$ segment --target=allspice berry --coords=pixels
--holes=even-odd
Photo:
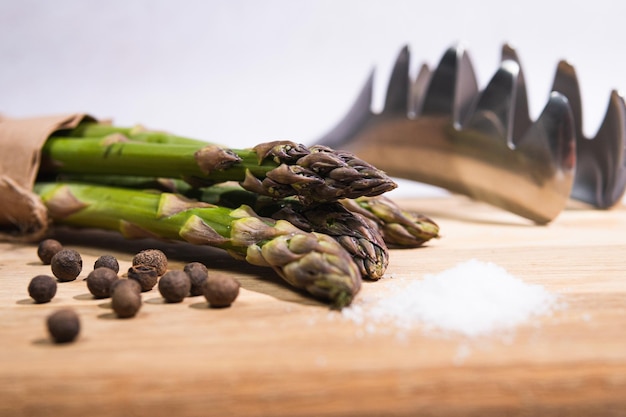
[[[56,279],[50,276],[46,275],[38,275],[31,279],[28,288],[28,292],[30,297],[37,303],[46,303],[50,301],[55,295],[57,290],[57,284]]]
[[[137,281],[141,286],[142,292],[150,291],[157,283],[159,274],[156,268],[150,265],[137,264],[139,265],[134,265],[129,268],[127,275],[129,279]]]
[[[218,275],[218,276],[211,277],[206,280],[203,285],[203,294],[211,307],[220,308],[230,306],[236,299],[239,293],[240,283],[235,279],[229,276]]]
[[[80,254],[76,250],[70,249],[63,249],[52,257],[50,265],[53,275],[60,281],[65,282],[75,280],[82,270],[82,259]]]
[[[111,292],[111,307],[119,318],[130,318],[135,316],[141,307],[142,303],[141,294],[137,289],[136,284],[132,284],[131,280],[122,279],[118,281]]]
[[[80,331],[80,321],[78,316],[74,310],[68,308],[64,308],[56,311],[47,317],[47,325],[48,331],[55,343],[67,343],[73,341],[78,335]]]
[[[181,270],[172,270],[165,273],[159,280],[158,285],[158,289],[163,298],[170,303],[176,303],[181,302],[184,298],[188,296],[191,288],[191,281],[187,273]]]
[[[122,279],[120,278],[112,283],[110,287],[110,296],[112,296],[114,291],[119,287],[124,289],[131,290],[139,294],[141,293],[141,286],[136,280],[128,279]]]
[[[54,239],[44,239],[39,243],[37,251],[37,255],[44,265],[50,265],[52,257],[57,253],[63,249],[62,244],[58,241]]]
[[[106,267],[99,267],[90,272],[86,279],[86,283],[89,291],[96,298],[108,298],[110,295],[110,290],[111,286],[118,278],[118,277],[115,271]]]
[[[193,296],[203,295],[203,291],[202,287],[204,283],[208,277],[208,271],[207,267],[203,264],[199,262],[192,262],[185,265],[183,270],[189,277],[191,282],[190,295]]]
[[[167,270],[168,262],[166,255],[161,251],[157,249],[148,249],[142,251],[138,253],[134,256],[132,261],[132,265],[148,265],[153,267],[156,269],[158,276],[162,276]]]
[[[102,255],[95,261],[94,266],[94,270],[100,267],[103,267],[108,268],[112,270],[117,274],[119,271],[119,265],[118,261],[114,256],[110,255]]]

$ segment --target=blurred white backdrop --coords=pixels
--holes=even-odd
[[[399,50],[405,45],[410,46],[414,70],[423,62],[436,65],[446,48],[462,41],[468,48],[482,87],[497,69],[501,47],[506,41],[517,49],[525,72],[532,116],[537,117],[546,101],[558,61],[565,58],[577,68],[584,102],[584,130],[592,136],[603,118],[611,89],[626,89],[626,59],[623,54],[625,2],[597,0],[593,2],[573,0],[509,2],[494,0],[475,2],[444,0],[433,2],[390,0],[264,0],[205,1],[125,0],[0,0],[0,115],[18,117],[78,111],[113,120],[119,125],[139,124],[237,147],[250,146],[265,140],[288,139],[310,144],[336,124],[348,110],[371,70],[376,67],[375,107],[381,102],[389,72]]]

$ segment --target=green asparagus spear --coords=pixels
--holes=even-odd
[[[293,286],[307,291],[314,296],[328,301],[335,307],[340,308],[349,304],[360,288],[361,278],[358,268],[348,253],[332,238],[323,234],[303,231],[284,220],[274,220],[259,216],[248,206],[231,209],[185,198],[176,194],[143,191],[123,188],[74,183],[49,183],[37,182],[34,191],[39,194],[54,222],[71,226],[97,228],[118,231],[128,238],[141,238],[148,237],[184,241],[194,244],[202,244],[224,249],[235,257],[256,265],[271,267],[284,279]]]
[[[195,145],[202,146],[208,144],[204,141],[175,135],[163,131],[149,130],[143,126],[139,125],[131,127],[121,127],[112,125],[107,123],[83,122],[73,129],[67,131],[61,132],[56,136],[64,136],[80,138],[82,137],[101,138],[112,135],[120,135],[133,140],[152,143],[187,145]]]
[[[146,141],[133,141],[120,134],[115,134],[102,138],[78,138],[54,136],[48,139],[42,150],[41,174],[73,173],[86,174],[182,178],[192,182],[199,181],[201,185],[229,181],[238,181],[244,188],[257,193],[278,198],[297,195],[307,203],[335,201],[341,198],[351,198],[379,195],[396,187],[395,183],[383,172],[349,153],[320,146],[309,147],[289,141],[278,141],[259,144],[251,149],[232,150],[216,145],[153,143]]]

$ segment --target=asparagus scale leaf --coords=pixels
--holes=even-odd
[[[343,247],[331,237],[320,233],[302,231],[285,220],[275,220],[259,216],[248,206],[243,205],[233,209],[193,200],[171,193],[161,193],[89,184],[69,183],[51,183],[37,182],[35,189],[48,209],[50,217],[58,224],[118,231],[127,238],[155,238],[182,241],[222,248],[235,257],[256,265],[271,267],[286,281],[295,287],[306,291],[318,298],[329,301],[334,307],[340,308],[349,304],[360,289],[361,277],[358,267]]]
[[[289,141],[274,141],[260,144],[251,149],[229,149],[213,144],[200,145],[183,141],[155,143],[149,140],[132,140],[120,133],[114,133],[103,138],[89,137],[65,137],[55,136],[48,139],[42,150],[42,164],[40,172],[44,174],[87,174],[182,178],[199,185],[230,181],[237,181],[246,189],[263,195],[279,198],[298,196],[307,203],[335,201],[341,198],[351,198],[379,195],[395,188],[397,184],[382,171],[349,153],[322,146],[309,147]]]

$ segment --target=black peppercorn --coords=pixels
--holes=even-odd
[[[129,279],[137,281],[141,285],[141,289],[143,292],[150,291],[157,283],[159,274],[154,266],[138,264],[140,265],[134,265],[129,268],[127,275]]]
[[[51,260],[51,269],[53,274],[58,280],[63,282],[75,280],[82,270],[82,259],[80,255],[76,250],[70,249],[63,249],[53,256]]]
[[[191,286],[191,281],[187,273],[181,270],[172,270],[167,272],[159,279],[158,286],[158,290],[166,301],[172,303],[177,303],[182,301],[189,293]]]
[[[56,343],[67,343],[72,341],[76,338],[80,331],[80,321],[78,316],[74,310],[66,308],[56,311],[47,317],[47,326],[49,334]]]
[[[150,249],[139,252],[135,255],[132,261],[132,265],[148,265],[153,267],[156,269],[158,276],[162,276],[167,270],[168,262],[166,255],[161,251],[157,249]]]
[[[218,308],[230,306],[235,300],[239,293],[240,283],[235,279],[229,276],[214,276],[216,277],[211,277],[206,280],[203,285],[203,293],[209,304],[212,307]]]
[[[39,243],[37,251],[37,255],[44,265],[49,265],[53,256],[61,250],[63,249],[62,244],[58,241],[54,239],[45,239]]]
[[[99,267],[90,272],[86,279],[87,286],[91,294],[96,298],[106,298],[110,296],[110,290],[112,283],[116,281],[118,277],[114,270],[106,267]]]
[[[191,283],[190,296],[196,296],[203,294],[202,286],[204,282],[208,277],[208,271],[207,267],[203,264],[199,262],[192,262],[185,265],[183,270],[189,276]]]
[[[111,293],[111,307],[119,318],[130,318],[135,316],[141,307],[142,303],[141,294],[137,289],[136,284],[132,284],[132,280],[118,280]]]
[[[105,267],[110,269],[112,270],[117,274],[119,271],[119,264],[117,260],[114,256],[110,255],[102,255],[95,261],[94,266],[94,270],[101,267]]]
[[[57,290],[57,284],[56,280],[52,277],[47,275],[38,275],[31,279],[28,288],[28,292],[31,298],[33,298],[36,303],[46,303],[50,301],[55,295]]]

